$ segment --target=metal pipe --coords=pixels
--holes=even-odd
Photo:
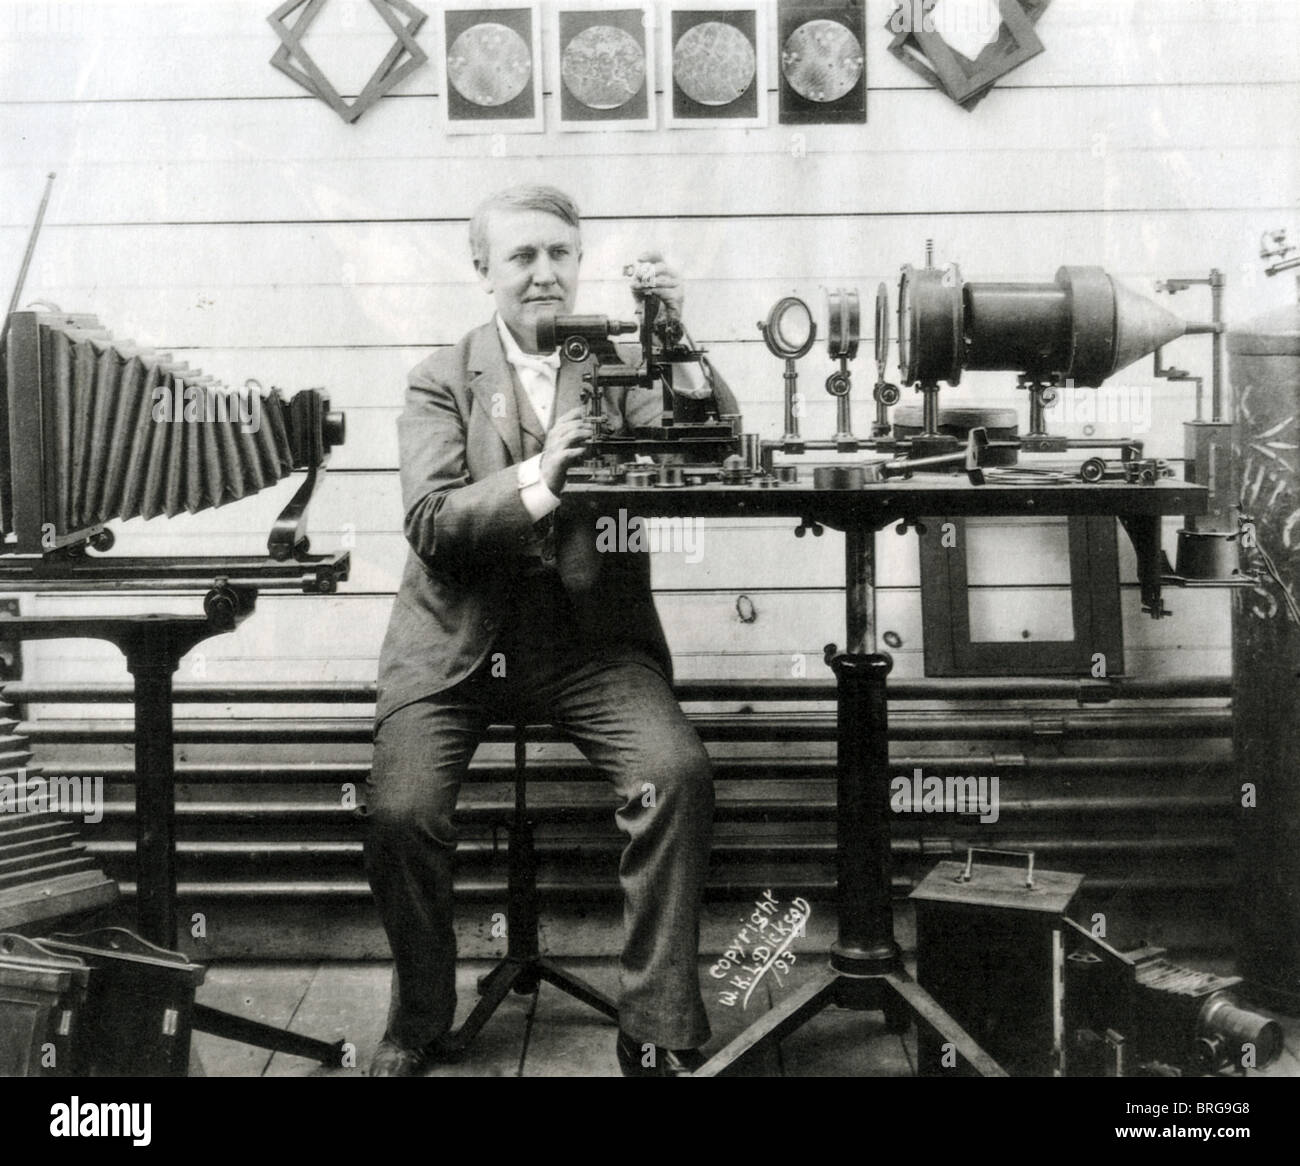
[[[1225,278],[1219,269],[1211,269],[1209,276],[1212,304],[1212,317],[1215,327],[1212,344],[1211,401],[1212,421],[1222,420],[1222,374],[1224,333],[1223,320],[1223,304],[1225,288]]]
[[[342,881],[310,880],[229,882],[191,879],[178,884],[178,896],[187,900],[354,900],[372,905],[373,896],[367,881],[361,879]],[[1231,887],[1229,878],[1213,875],[1177,879],[1167,876],[1128,874],[1119,876],[1090,876],[1083,887],[1084,898],[1093,900],[1122,891],[1126,894],[1147,892],[1218,893]],[[539,895],[554,902],[603,901],[621,898],[622,889],[615,879],[543,877],[538,882]],[[705,890],[706,902],[749,900],[760,896],[772,885],[768,880],[714,879]],[[504,874],[499,878],[457,878],[454,889],[457,899],[501,902],[507,893]],[[826,899],[834,894],[835,881],[825,876],[803,878],[798,884],[805,897]],[[890,886],[895,898],[905,897],[913,888],[916,880],[895,875]],[[118,883],[123,898],[134,899],[136,885],[129,881]]]
[[[1228,737],[1232,731],[1232,711],[1226,708],[1180,709],[1175,711],[1075,710],[1046,709],[1035,712],[976,710],[962,713],[910,712],[891,718],[895,741],[1046,738],[1056,742],[1072,740],[1201,737]],[[174,737],[177,744],[371,744],[373,727],[369,720],[288,719],[265,722],[214,720],[210,723],[198,719],[179,723]],[[835,740],[834,715],[711,714],[691,718],[704,740],[729,741],[777,740],[795,742]],[[22,721],[16,730],[40,745],[93,744],[126,744],[134,741],[133,724],[116,720]],[[547,743],[567,740],[559,731],[548,725],[529,732],[530,740]],[[507,740],[505,732],[497,731],[489,740]]]
[[[1170,780],[1201,775],[1209,764],[1230,774],[1233,758],[1230,749],[1209,753],[1199,748],[1194,759],[1146,756],[1029,757],[1019,753],[891,756],[890,766],[903,774],[920,767],[926,775],[940,776],[991,773],[1023,779],[1097,779],[1109,777],[1139,777]],[[263,785],[267,784],[322,785],[365,782],[371,768],[368,760],[346,763],[286,762],[274,763],[181,763],[176,766],[177,783],[184,785]],[[783,760],[719,756],[711,760],[715,775],[725,780],[790,781],[817,780],[833,776],[834,759],[830,757]],[[529,781],[535,784],[592,781],[587,763],[559,756],[529,759]],[[514,777],[510,762],[476,759],[470,769],[470,784],[509,783]],[[95,763],[93,771],[107,782],[129,784],[135,777],[130,763]],[[41,773],[48,778],[84,775],[89,766],[83,762],[54,762],[41,765]]]
[[[834,436],[834,442],[837,446],[842,443],[850,442],[855,440],[852,432],[851,413],[851,398],[848,392],[836,397],[836,432]]]
[[[22,293],[46,212],[56,174],[50,171],[47,176],[43,193],[33,225],[29,234],[18,274],[3,324],[0,328],[0,348],[8,337],[10,319],[17,310],[22,297]]]
[[[921,436],[937,437],[939,430],[939,385],[934,382],[926,382],[921,384],[920,389],[922,396],[922,431]]]
[[[1194,816],[1199,821],[1213,815],[1228,816],[1234,805],[1232,798],[1170,795],[1166,797],[1095,796],[1076,798],[1044,798],[1023,796],[999,799],[999,822],[1009,818],[1034,819],[1150,815],[1159,817]],[[226,822],[270,828],[291,825],[315,826],[322,823],[344,827],[353,821],[353,812],[334,803],[198,803],[178,806],[177,817],[199,829]],[[834,821],[837,806],[829,781],[818,779],[817,788],[797,797],[719,798],[717,805],[717,821],[724,822],[777,819],[810,822]],[[576,821],[608,822],[608,803],[592,794],[589,802],[533,805],[528,809],[535,821],[565,824]],[[496,801],[468,801],[457,809],[456,820],[471,823],[504,820],[514,809],[503,793]],[[129,802],[111,801],[102,805],[104,821],[129,822],[134,812]],[[306,841],[273,844],[289,848],[316,845]],[[125,840],[110,845],[122,850],[132,844]],[[268,843],[252,841],[229,844],[259,846]],[[1225,847],[1231,843],[1227,835],[1222,836]],[[1048,849],[1057,843],[1043,842]]]
[[[1231,694],[1231,677],[1204,675],[1167,678],[1119,678],[1103,680],[1055,678],[1012,678],[890,679],[890,700],[1003,700],[1075,699],[1084,704],[1120,700],[1166,698],[1228,698]],[[377,686],[370,682],[345,682],[311,685],[264,682],[175,684],[172,697],[176,703],[279,703],[288,704],[375,703]],[[678,701],[834,701],[836,693],[833,679],[783,680],[678,680],[673,688]],[[19,680],[3,685],[4,697],[11,703],[131,703],[132,688],[130,684],[48,682]]]
[[[1232,854],[1232,837],[1222,834],[1180,837],[1015,839],[1016,848],[1033,850],[1036,856],[1065,858],[1073,860],[1102,857],[1139,857],[1157,852]],[[326,859],[350,859],[355,866],[363,856],[363,842],[342,840],[291,842],[253,841],[194,841],[183,841],[177,844],[178,854],[193,866],[207,862],[266,864],[295,859],[316,863]],[[725,838],[714,843],[711,854],[714,861],[752,861],[756,855],[832,858],[836,849],[832,838],[749,841]],[[540,838],[535,843],[538,857],[556,864],[580,865],[607,855],[616,863],[620,840]],[[907,858],[930,857],[940,853],[960,854],[967,844],[964,839],[948,837],[938,840],[895,839],[890,842],[891,853]],[[457,845],[457,864],[492,862],[502,853],[493,837],[462,838]],[[86,850],[94,856],[127,865],[134,854],[134,846],[126,841],[87,842]]]
[[[786,358],[784,364],[783,380],[784,394],[784,420],[785,432],[782,441],[795,444],[800,443],[799,421],[796,406],[797,384],[797,365],[794,359]]]
[[[1047,436],[1045,405],[1044,400],[1044,387],[1035,383],[1029,389],[1029,423],[1027,436]]]

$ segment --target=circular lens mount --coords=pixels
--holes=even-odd
[[[888,286],[882,281],[877,288],[875,305],[874,350],[879,381],[885,382],[890,338],[890,308]]]
[[[800,297],[790,296],[781,299],[773,306],[766,320],[760,327],[768,349],[777,357],[789,360],[804,356],[812,347],[816,339],[816,324],[806,303]]]
[[[861,317],[859,297],[856,289],[840,289],[827,292],[828,326],[828,349],[831,359],[853,359],[856,355],[860,338]]]
[[[915,268],[909,265],[903,268],[899,286],[898,325],[899,362],[901,379],[904,384],[945,381],[954,387],[959,383],[962,369],[964,317],[961,274],[956,264],[943,268]]]

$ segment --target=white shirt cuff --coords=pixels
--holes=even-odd
[[[687,361],[678,363],[673,366],[673,391],[682,396],[693,399],[706,399],[713,395],[712,386],[697,363]]]
[[[535,523],[559,507],[560,499],[552,493],[542,477],[540,467],[541,455],[539,454],[518,464],[518,479],[521,502]]]

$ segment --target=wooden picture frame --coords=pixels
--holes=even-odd
[[[903,27],[896,32],[889,46],[889,52],[928,83],[944,92],[967,111],[972,110],[991,90],[997,80],[1045,49],[1034,28],[1049,5],[1051,0],[998,0],[1001,21],[997,36],[987,44],[974,61],[949,46],[940,33],[923,19],[920,29],[912,27],[913,0],[901,0],[903,6],[891,15],[889,27],[893,30],[901,14],[908,14]],[[937,0],[921,0],[923,14],[928,17]]]
[[[446,132],[483,134],[538,133],[544,130],[540,8],[538,0],[480,0],[476,3],[446,4],[439,11],[441,38],[438,79],[443,95],[443,122]]]
[[[650,4],[595,6],[590,1],[585,3],[562,2],[556,5],[556,35],[552,37],[549,56],[551,85],[555,96],[559,127],[564,131],[641,130],[656,128],[655,18]],[[588,77],[586,85],[574,57],[581,47],[588,55],[601,54],[611,61],[611,72],[602,80]],[[632,90],[629,69],[639,51],[642,83]]]
[[[670,5],[664,21],[663,52],[665,75],[665,126],[679,128],[760,128],[767,125],[768,19],[771,10],[765,5],[727,3],[723,0],[696,0],[692,3]],[[747,86],[726,101],[728,83],[743,78],[746,47],[753,60],[753,71]],[[723,29],[694,30],[719,24]]]
[[[327,104],[346,122],[353,123],[383,96],[428,60],[427,54],[414,38],[427,19],[427,14],[407,0],[370,0],[371,5],[392,31],[396,40],[358,95],[349,103],[341,96],[301,42],[326,0],[286,0],[267,19],[282,42],[269,63]]]
[[[925,519],[926,533],[919,535],[925,675],[937,677],[990,676],[1091,675],[1097,653],[1104,657],[1107,676],[1123,673],[1123,632],[1120,600],[1117,525],[1113,516],[1072,516],[1067,519],[1073,636],[1070,640],[1011,641],[972,641],[968,576],[968,529],[963,518]],[[945,532],[956,536],[947,541]]]
[[[864,124],[867,119],[866,105],[868,84],[866,54],[866,24],[863,6],[844,0],[781,0],[778,15],[777,55],[779,123],[784,124]],[[828,24],[838,26],[855,40],[859,67],[856,79],[846,92],[817,95],[809,92],[807,85],[801,83],[796,58],[801,46],[797,38],[811,34]],[[842,72],[839,79],[841,86],[849,80]]]

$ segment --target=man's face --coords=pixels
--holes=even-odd
[[[559,218],[543,211],[504,209],[492,209],[487,220],[487,262],[476,265],[482,285],[493,295],[498,313],[524,351],[537,351],[536,326],[539,313],[548,307],[561,314],[571,313],[576,296],[581,249],[578,230]]]

